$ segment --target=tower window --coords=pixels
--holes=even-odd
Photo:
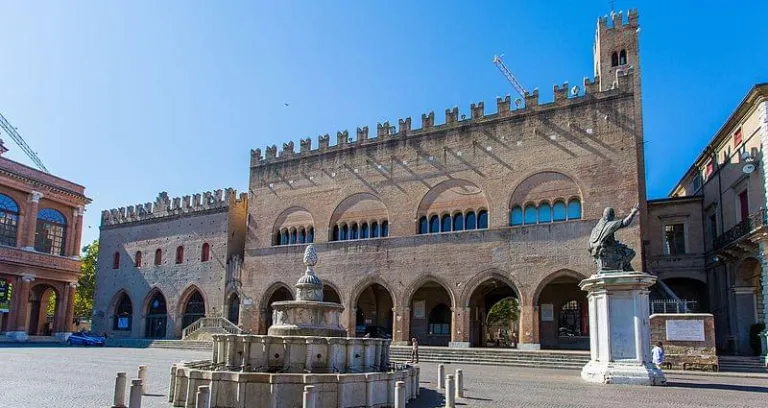
[[[613,67],[617,67],[619,64],[619,58],[618,53],[614,52],[613,51],[611,58],[611,66]]]
[[[619,58],[619,65],[626,65],[627,63],[627,54],[625,49],[624,49],[620,51]]]

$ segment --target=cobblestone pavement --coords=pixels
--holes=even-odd
[[[768,380],[711,376],[669,376],[670,385],[666,387],[642,387],[593,385],[581,381],[578,371],[465,365],[445,365],[450,374],[458,367],[464,370],[466,397],[457,401],[457,407],[607,407],[613,408],[654,407],[768,407]],[[170,407],[166,400],[170,364],[174,362],[206,358],[210,353],[197,351],[157,349],[96,348],[33,347],[0,348],[0,408],[45,407],[107,407],[111,405],[115,374],[119,371],[127,371],[129,379],[134,378],[139,364],[147,364],[149,368],[149,395],[144,398],[141,408]],[[421,364],[421,396],[408,404],[408,408],[443,407],[443,395],[435,391],[437,364]]]

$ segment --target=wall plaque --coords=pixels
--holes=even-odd
[[[705,341],[704,324],[704,320],[666,320],[666,339],[669,341]]]
[[[544,321],[549,322],[554,321],[554,311],[553,304],[542,304],[540,309],[541,321]]]
[[[424,319],[425,317],[425,303],[424,299],[419,301],[414,301],[413,304],[413,315],[414,319]]]

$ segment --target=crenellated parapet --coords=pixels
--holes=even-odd
[[[622,11],[616,12],[612,12],[610,16],[605,16],[598,19],[598,30],[610,30],[618,28],[636,28],[638,25],[638,13],[636,9],[629,9],[627,13],[627,17],[626,22]]]
[[[578,86],[570,88],[568,82],[553,85],[553,98],[551,102],[541,103],[539,89],[537,88],[525,93],[522,99],[515,100],[513,105],[511,96],[496,97],[496,113],[486,113],[484,102],[480,101],[470,105],[470,118],[460,115],[459,107],[445,109],[445,122],[440,125],[436,124],[434,111],[421,115],[421,128],[413,130],[411,117],[398,120],[397,126],[391,125],[389,121],[377,123],[375,137],[370,137],[368,127],[357,127],[355,140],[351,139],[347,130],[336,132],[336,145],[330,146],[330,136],[326,134],[319,136],[318,148],[313,150],[310,138],[300,140],[300,152],[294,152],[294,142],[284,143],[282,151],[278,152],[275,145],[266,147],[266,153],[262,158],[261,149],[251,150],[251,165],[255,167],[274,160],[281,160],[334,150],[363,147],[372,144],[400,138],[415,137],[432,132],[459,126],[463,127],[475,123],[491,121],[495,119],[537,114],[596,99],[612,97],[618,94],[634,92],[634,70],[631,66],[616,71],[613,85],[608,89],[600,91],[600,79],[585,77],[583,81],[583,89]],[[630,12],[630,16],[636,16],[636,13]]]
[[[228,208],[235,205],[244,205],[248,201],[247,193],[242,193],[238,196],[236,190],[229,188],[225,190],[217,190],[179,197],[170,198],[167,192],[160,192],[154,202],[133,205],[102,211],[101,226],[109,226],[187,214],[197,213],[211,210]]]

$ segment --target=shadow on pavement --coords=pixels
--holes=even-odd
[[[407,405],[410,408],[441,408],[445,406],[445,402],[444,395],[432,389],[422,387],[420,393],[419,397],[414,400],[409,401]],[[471,406],[471,401],[463,402],[463,400],[486,401],[494,401],[491,399],[469,397],[465,397],[455,401],[455,406]]]
[[[750,392],[761,393],[768,393],[768,387],[744,385],[709,383],[699,383],[677,382],[668,382],[666,386],[671,387],[679,388],[702,389],[720,390],[731,391]]]

